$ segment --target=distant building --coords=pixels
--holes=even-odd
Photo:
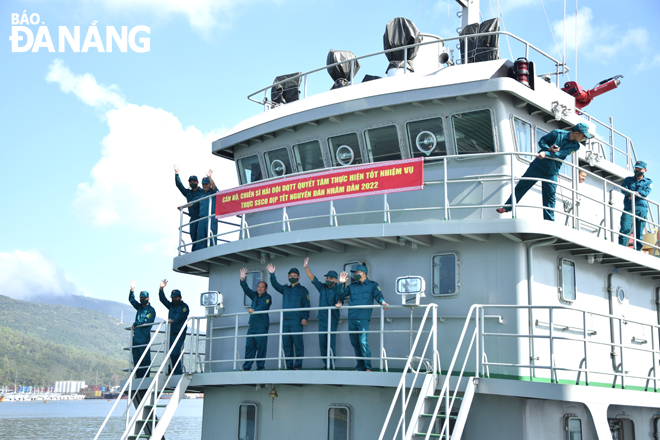
[[[54,390],[56,393],[71,394],[78,393],[81,389],[86,387],[85,381],[56,381]]]

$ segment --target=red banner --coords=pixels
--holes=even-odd
[[[216,202],[216,215],[218,219],[230,216],[309,203],[397,192],[423,189],[423,158],[416,158],[338,168],[332,170],[256,183],[218,192]]]

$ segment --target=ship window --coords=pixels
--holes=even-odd
[[[625,418],[612,418],[607,420],[608,422],[613,440],[635,440],[635,433],[634,424],[632,420]]]
[[[517,147],[519,152],[533,153],[532,142],[532,129],[531,124],[514,117],[514,123],[516,139]],[[521,156],[525,159],[531,159],[531,156]]]
[[[447,154],[444,131],[443,118],[437,118],[410,122],[407,124],[409,140],[409,145],[411,146],[413,157],[444,156]]]
[[[366,130],[365,135],[368,154],[371,162],[378,162],[401,159],[402,158],[397,129],[393,124],[387,126]]]
[[[537,145],[537,153],[540,152],[540,148],[538,145],[539,140],[549,132],[537,127],[535,132]]]
[[[453,253],[448,253],[433,256],[433,268],[432,279],[433,285],[432,292],[434,296],[453,295],[459,293],[459,263],[457,254]]]
[[[471,112],[453,115],[452,120],[455,142],[458,154],[473,154],[494,152],[495,150],[491,112],[488,110],[481,110]]]
[[[296,163],[299,171],[307,171],[324,168],[323,156],[321,151],[320,142],[316,140],[294,145],[293,147],[293,151]]]
[[[257,435],[258,407],[258,403],[244,403],[239,406],[239,419],[238,440],[257,440]]]
[[[348,405],[333,405],[328,408],[328,423],[327,440],[350,440],[351,438],[350,432],[351,424],[352,408]]]
[[[255,271],[251,272],[247,272],[245,282],[247,283],[248,287],[254,291],[257,289],[257,284],[263,280],[263,276],[261,271]],[[250,307],[253,301],[244,293],[244,304],[246,307]]]
[[[328,144],[329,144],[332,157],[332,162],[333,166],[339,166],[355,164],[363,164],[363,160],[361,154],[357,133],[349,133],[328,138]]]
[[[277,177],[289,174],[293,172],[287,148],[280,148],[282,149],[272,150],[264,153],[267,168],[270,177]]]
[[[244,184],[256,182],[262,180],[263,178],[258,156],[255,155],[244,158],[238,160],[238,164],[240,179],[241,183]]]
[[[565,424],[566,440],[582,440],[582,433],[581,420],[574,414],[567,414],[564,416]]]
[[[559,283],[560,285],[559,290],[560,296],[562,301],[571,302],[575,301],[576,297],[576,279],[575,262],[562,258],[560,258],[559,267]]]

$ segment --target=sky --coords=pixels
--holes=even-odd
[[[4,171],[0,175],[0,293],[23,300],[37,294],[78,294],[125,303],[131,279],[155,298],[161,278],[169,279],[168,288],[179,288],[194,314],[200,314],[199,293],[207,290],[207,279],[172,272],[178,237],[178,205],[185,201],[174,185],[173,164],[179,164],[184,182],[191,173],[202,177],[210,168],[220,190],[238,185],[233,163],[211,155],[211,143],[242,120],[263,110],[245,97],[270,83],[278,75],[323,67],[329,49],[350,50],[359,55],[380,51],[385,25],[396,16],[412,19],[421,32],[452,38],[460,26],[455,0],[388,1],[248,0],[1,0],[0,7],[0,163]],[[639,158],[646,159],[651,179],[660,165],[655,136],[656,120],[649,110],[660,97],[657,83],[660,71],[660,1],[642,0],[634,3],[606,0],[578,0],[577,79],[586,89],[613,75],[624,75],[620,88],[597,98],[586,110],[604,122],[612,115],[615,128],[632,138]],[[567,0],[566,27],[563,0],[480,0],[483,20],[501,14],[505,29],[558,58],[565,51],[571,73],[561,81],[576,79],[575,0]],[[106,36],[110,25],[120,34],[123,26],[136,35],[124,52],[114,43],[112,52],[107,51]],[[32,50],[18,52],[30,39],[11,41],[13,26],[27,26],[33,34]],[[364,63],[360,74],[383,75],[387,62],[384,56]],[[309,93],[329,89],[332,81],[323,71],[311,78]],[[73,52],[60,27],[73,34],[75,25],[80,27],[80,52]],[[520,45],[502,42],[502,57],[515,58],[525,55]],[[161,304],[154,304],[160,317],[166,313]],[[52,38],[52,53],[45,32]],[[65,50],[58,50],[61,37]]]

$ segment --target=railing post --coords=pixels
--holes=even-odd
[[[206,220],[207,224],[207,242],[205,246],[210,247],[213,241],[211,237],[211,219],[212,197],[214,197],[215,196],[211,196],[209,197],[208,198],[208,215]]]
[[[621,363],[621,381],[622,389],[625,389],[625,376],[624,353],[624,348],[622,326],[622,318],[620,318],[619,321],[619,341],[621,346],[620,349],[621,357],[620,355]]]
[[[586,385],[589,385],[588,367],[589,363],[588,358],[588,347],[587,338],[588,334],[587,329],[586,312],[583,311],[583,323],[584,355],[585,362],[584,366],[585,372],[585,381]]]
[[[515,192],[514,166],[514,158],[512,154],[510,157],[510,171],[511,191],[512,211],[512,218],[517,218],[517,202]]]
[[[465,64],[469,64],[468,57],[468,41],[467,35],[463,37],[464,43],[464,56]]]
[[[553,333],[553,329],[554,325],[553,320],[553,307],[549,307],[549,341],[550,363],[550,375],[551,383],[555,383],[554,359]]]
[[[476,338],[475,357],[475,373],[476,377],[479,377],[479,360],[481,356],[480,350],[481,346],[480,342],[480,334],[483,333],[483,330],[480,331],[480,323],[481,325],[478,306],[475,310],[475,330]],[[469,356],[468,352],[465,356]]]
[[[651,341],[652,355],[653,367],[654,387],[654,391],[657,392],[657,364],[658,366],[656,354],[657,351],[655,339],[655,330],[653,325],[651,325]]]
[[[632,192],[630,194],[632,198],[631,201],[631,210],[630,214],[632,218],[632,228],[633,246],[633,250],[636,250],[637,244],[637,218],[635,206],[636,205],[635,194],[636,193]]]
[[[307,90],[308,76],[306,73],[304,76],[304,93],[303,97],[306,98],[307,96]]]
[[[576,166],[571,166],[572,173],[572,205],[573,209],[572,222],[574,229],[580,229],[580,224],[578,218],[578,206],[576,205],[577,197],[576,198],[579,175],[579,173]],[[579,158],[578,163],[579,165]]]
[[[281,355],[283,347],[282,335],[283,331],[283,313],[280,309],[279,315],[280,315],[279,331],[279,335],[278,340],[279,338],[278,355],[278,369],[282,370],[282,360]],[[285,366],[286,368],[286,363]]]
[[[447,182],[448,178],[447,171],[447,159],[443,159],[443,166],[444,178],[443,182],[444,196],[444,220],[449,220],[450,216],[449,210],[448,193]]]
[[[354,62],[352,58],[350,61],[350,85],[353,85],[354,69]]]
[[[485,340],[484,336],[485,330],[485,312],[482,308],[480,311],[481,317],[481,325],[480,329],[481,333],[479,336],[481,340],[481,350],[484,352],[479,354],[482,356],[480,357],[481,367],[481,377],[486,377],[487,366],[484,366],[483,361],[485,354]]]
[[[234,343],[233,358],[234,356],[233,365],[233,370],[236,371],[237,369],[237,358],[236,358],[238,339],[238,333],[239,319],[238,315],[235,315],[235,326]]]
[[[384,201],[383,210],[383,216],[384,214],[383,221],[384,223],[388,223],[388,216],[389,212],[387,200],[387,193],[384,193],[383,196],[383,203]]]
[[[432,342],[433,346],[432,354],[433,358],[433,374],[442,373],[438,371],[437,358],[436,353],[438,352],[437,337],[437,307],[434,303],[432,313],[432,326],[433,338]]]
[[[329,226],[332,227],[333,225],[333,219],[334,207],[333,200],[330,200],[330,207],[329,222]]]
[[[331,339],[333,335],[331,328],[331,313],[332,313],[331,309],[327,309],[327,326],[328,332],[327,330],[326,356],[327,354],[326,360],[328,369],[333,369],[334,363],[334,359],[332,359],[333,364],[331,364]],[[332,354],[334,357],[334,352]]]
[[[182,253],[182,237],[183,217],[183,207],[181,207],[180,210],[180,217],[179,234],[178,251],[178,255],[179,257]],[[184,246],[184,252],[185,250],[185,244]]]
[[[383,360],[384,338],[384,309],[381,305],[380,310],[380,360],[379,367],[380,371],[383,371]]]

